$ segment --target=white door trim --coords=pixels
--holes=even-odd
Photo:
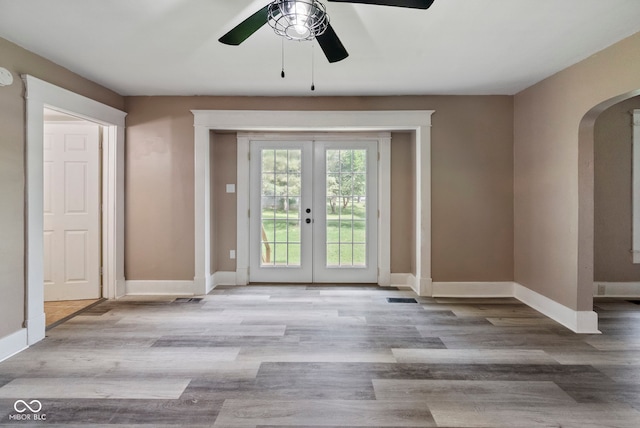
[[[195,240],[195,261],[194,294],[208,293],[213,286],[209,255],[211,246],[210,193],[209,187],[211,172],[209,161],[210,131],[215,130],[258,132],[339,132],[414,131],[416,183],[415,189],[416,211],[416,285],[420,295],[431,295],[431,117],[434,110],[370,111],[284,111],[240,110],[192,110],[194,117],[194,140],[195,184],[194,188]],[[237,251],[236,284],[246,284],[248,274],[241,266],[248,266],[248,255]],[[248,239],[248,229],[244,221],[237,224],[238,241]],[[238,159],[248,156],[248,142],[238,139]],[[239,175],[237,185],[238,194],[248,193],[249,182],[243,182]],[[238,213],[248,212],[247,202],[238,197]]]
[[[29,346],[44,338],[45,330],[43,273],[43,133],[44,119],[43,115],[45,107],[103,125],[105,129],[103,148],[103,240],[103,284],[105,297],[112,298],[124,295],[124,132],[126,113],[96,101],[43,81],[30,75],[22,75],[26,88],[26,213],[26,240],[25,244],[26,280],[26,307],[25,322]]]
[[[238,205],[237,214],[238,233],[236,247],[236,260],[237,268],[246,278],[242,284],[246,284],[249,280],[249,270],[251,255],[245,259],[244,255],[250,253],[250,240],[249,235],[239,229],[251,230],[251,220],[245,208],[251,206],[251,198],[249,185],[244,185],[250,181],[251,164],[248,154],[253,143],[266,144],[270,142],[279,143],[295,142],[300,143],[325,143],[338,142],[347,144],[352,142],[363,147],[368,147],[367,143],[375,142],[377,150],[374,156],[381,159],[372,158],[372,162],[376,164],[377,172],[374,186],[377,190],[374,200],[380,216],[376,216],[376,244],[376,266],[378,270],[377,283],[382,286],[390,285],[390,154],[391,133],[387,132],[369,133],[299,133],[295,132],[287,133],[262,133],[238,132],[237,137],[238,146],[237,167],[238,196],[237,201]],[[320,249],[315,247],[319,243],[314,241],[314,254]],[[314,163],[318,158],[314,153]],[[317,173],[314,168],[314,180]],[[310,149],[315,152],[315,146]]]

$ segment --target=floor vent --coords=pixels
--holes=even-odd
[[[390,303],[419,303],[413,298],[387,298],[387,302]]]
[[[203,298],[176,298],[174,301],[174,303],[197,303],[201,302]]]

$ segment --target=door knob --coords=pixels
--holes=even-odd
[[[308,219],[305,219],[305,221],[307,224],[311,223],[311,219],[310,218],[306,218]]]

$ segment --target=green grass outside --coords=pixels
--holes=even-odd
[[[331,214],[331,208],[327,203],[327,260],[329,265],[347,264],[364,265],[366,261],[366,247],[365,242],[366,234],[365,211],[364,203],[350,203],[344,210],[340,204],[336,207],[336,214]],[[277,264],[283,264],[287,262],[287,255],[290,265],[300,263],[300,225],[298,219],[299,211],[290,208],[288,220],[286,210],[263,209],[263,224],[271,250],[271,261]],[[263,260],[266,255],[266,249],[263,244],[262,249]]]

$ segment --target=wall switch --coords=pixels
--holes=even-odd
[[[235,193],[235,184],[226,184],[226,193]]]
[[[229,255],[230,259],[234,259],[236,258],[236,254],[235,250],[230,250]]]
[[[606,290],[605,285],[601,284],[600,283],[597,287],[597,295],[601,296],[606,294]]]

